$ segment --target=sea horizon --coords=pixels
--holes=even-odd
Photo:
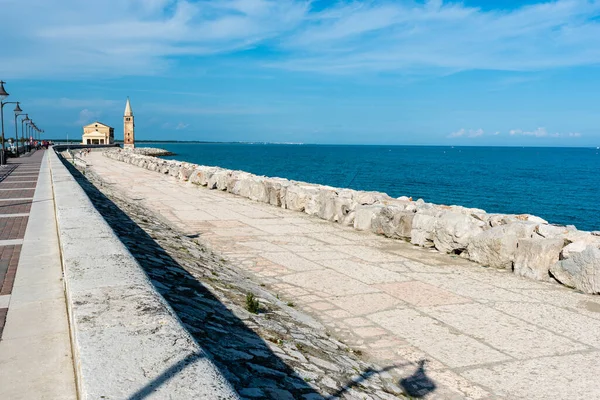
[[[575,148],[588,149],[600,149],[600,142],[597,147],[593,145],[583,146],[568,146],[562,145],[558,146],[548,145],[490,145],[464,144],[460,145],[452,144],[394,144],[358,143],[325,143],[283,142],[257,141],[213,141],[191,140],[136,140],[136,144],[161,143],[187,143],[210,144],[232,144],[255,145],[286,145],[295,146],[299,145],[306,146],[379,146],[402,147],[437,147],[460,148],[554,148],[560,148],[571,149]],[[69,142],[74,145],[81,143],[78,141],[64,139],[42,139],[58,143]],[[115,144],[123,144],[123,140],[115,140]]]

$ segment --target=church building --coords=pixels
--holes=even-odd
[[[83,127],[82,144],[89,144],[93,145],[104,144],[114,144],[114,128],[97,121]]]
[[[134,126],[135,127],[134,121],[134,117],[130,103],[129,97],[127,100],[124,115],[124,148],[135,148]]]

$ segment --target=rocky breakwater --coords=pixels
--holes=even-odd
[[[123,151],[131,152],[133,154],[148,156],[158,157],[163,156],[168,156],[175,155],[175,153],[162,149],[158,148],[142,147],[135,147],[137,148],[129,149],[124,149]]]
[[[600,232],[579,231],[574,226],[559,226],[550,224],[541,218],[527,214],[516,215],[487,213],[480,209],[430,204],[420,199],[415,201],[408,197],[392,198],[385,193],[358,191],[283,179],[259,176],[244,172],[171,160],[165,160],[121,150],[109,150],[103,153],[107,157],[171,176],[209,189],[225,191],[257,201],[315,216],[327,220],[393,238],[407,241],[415,245],[436,249],[441,252],[457,255],[489,267],[511,270],[518,275],[533,279],[557,282],[589,294],[600,294]]]

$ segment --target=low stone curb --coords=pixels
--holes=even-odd
[[[573,226],[559,226],[550,224],[541,218],[527,214],[516,215],[487,213],[483,210],[458,206],[437,205],[406,197],[392,198],[385,193],[360,191],[255,175],[250,173],[141,155],[131,151],[118,149],[104,152],[105,156],[211,189],[224,191],[271,205],[301,212],[362,230],[367,230],[387,237],[404,240],[418,246],[434,248],[442,252],[458,255],[486,266],[511,270],[518,275],[537,280],[557,282],[590,294],[600,294],[600,232],[579,231]]]
[[[48,152],[51,169],[57,222],[64,273],[78,391],[81,399],[203,398],[234,399],[239,397],[211,360],[183,327],[174,312],[157,292],[139,265],[94,207],[82,189],[54,152]]]

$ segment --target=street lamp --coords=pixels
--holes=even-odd
[[[27,133],[27,137],[29,141],[30,145],[30,150],[31,148],[32,142],[32,138],[33,124],[34,124],[32,120],[31,119],[28,123],[27,127],[28,127]]]
[[[14,110],[15,118],[14,116],[15,124],[15,141],[16,151],[16,155],[19,156],[18,136],[18,132],[17,121],[18,116],[21,115],[22,111],[23,111],[20,107],[19,102],[17,102],[17,104]]]
[[[35,131],[34,133],[35,128],[35,124],[32,120],[30,123],[30,130],[29,134],[30,140],[32,143],[32,145],[35,141]]]
[[[24,125],[22,124],[26,123],[26,124],[30,121],[31,121],[28,116],[28,114],[25,114],[25,118],[21,120],[22,130],[22,134],[21,138],[24,149],[25,151],[25,141],[26,143],[24,132]]]
[[[0,114],[1,130],[2,148],[2,152],[0,156],[0,165],[4,165],[5,163],[5,155],[4,151],[5,147],[4,138],[4,132],[3,109],[5,103],[2,101],[7,98],[9,95],[6,91],[4,87],[5,82],[0,80]]]

